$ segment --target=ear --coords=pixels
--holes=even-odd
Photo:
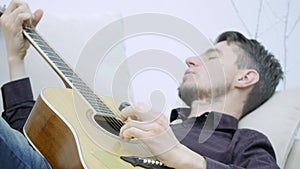
[[[240,72],[239,72],[235,81],[235,87],[240,88],[245,88],[250,87],[257,83],[259,80],[259,73],[254,69],[243,69],[245,70],[240,70]]]

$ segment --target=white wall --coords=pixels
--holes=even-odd
[[[146,1],[134,0],[121,1],[81,0],[76,1],[66,0],[62,1],[58,0],[47,0],[41,1],[27,0],[32,9],[40,8],[45,11],[45,17],[42,22],[40,28],[47,37],[47,39],[71,65],[75,65],[79,56],[90,37],[98,30],[95,26],[103,26],[100,22],[96,24],[92,24],[92,28],[86,27],[90,31],[81,33],[86,34],[83,39],[79,35],[70,36],[64,32],[60,24],[50,28],[41,27],[48,24],[47,15],[56,15],[63,18],[74,17],[82,18],[83,26],[88,17],[95,19],[93,16],[106,15],[130,16],[134,14],[149,13],[155,13],[168,14],[184,20],[194,26],[212,41],[222,32],[226,30],[236,30],[240,31],[249,37],[256,38],[275,54],[286,70],[286,79],[280,84],[279,89],[289,88],[300,85],[300,79],[298,75],[299,69],[300,59],[297,48],[300,35],[299,23],[300,11],[299,13],[300,1],[292,1],[288,0],[278,1],[261,0],[243,1],[233,0],[229,1],[211,0],[210,1],[198,0],[184,1],[176,2],[172,0],[151,0]],[[149,97],[158,90],[163,90],[164,97],[176,98],[176,81],[172,81],[169,75],[152,69],[153,77],[151,75],[151,71],[145,71],[136,75],[131,82],[129,87],[134,87],[133,96],[136,100],[149,101]],[[131,56],[141,51],[148,49],[158,49],[172,54],[182,61],[193,53],[176,42],[164,37],[150,36],[134,37],[126,40],[126,53],[127,57]],[[48,75],[47,79],[42,78],[34,82],[35,94],[37,96],[41,88],[52,86],[62,86],[55,75]],[[7,81],[8,75],[5,57],[2,55],[4,50],[2,35],[1,36],[0,47],[1,55],[0,70],[1,74],[0,79],[1,84]],[[47,66],[40,60],[35,60],[34,66],[39,68],[38,72],[49,71]],[[167,104],[166,112],[177,100],[172,99]],[[62,38],[56,39],[51,37],[54,32]],[[75,42],[68,46],[64,42],[66,41]],[[28,74],[38,76],[33,70]],[[104,23],[108,23],[111,19],[104,19]],[[152,81],[156,81],[155,86],[150,85]],[[167,83],[169,85],[163,85],[157,82]],[[148,79],[149,83],[143,82]],[[73,29],[68,27],[69,31]],[[66,56],[65,53],[70,54]]]

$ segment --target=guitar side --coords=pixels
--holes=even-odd
[[[28,139],[35,147],[49,162],[52,168],[66,169],[97,168],[105,169],[114,168],[135,168],[128,163],[119,158],[120,154],[124,155],[139,154],[140,149],[135,149],[136,144],[131,144],[125,143],[106,133],[100,129],[94,128],[86,128],[85,122],[80,121],[76,112],[81,111],[76,108],[78,106],[84,109],[86,109],[88,105],[78,105],[77,101],[74,101],[74,92],[72,89],[48,88],[42,91],[24,127],[24,133]],[[93,137],[86,131],[90,129],[97,132],[95,137]],[[104,147],[100,144],[106,144],[109,146]],[[128,153],[129,149],[136,151]]]

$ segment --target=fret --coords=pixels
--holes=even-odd
[[[62,74],[66,74],[63,72],[70,72],[70,70],[66,68],[67,67],[60,64],[56,63],[55,64],[58,69],[59,69]]]
[[[95,96],[89,95],[85,95],[87,100],[94,106],[92,107],[98,107],[98,105],[99,105],[95,99],[93,99],[91,98]]]
[[[81,81],[78,81],[77,78],[73,78],[75,79],[71,79],[73,80],[73,84],[76,86],[80,86],[81,85],[85,86],[86,84]],[[85,90],[87,90],[86,88]]]
[[[60,58],[57,56],[57,54],[52,51],[44,51],[45,54],[50,55],[54,57]]]
[[[98,100],[98,98],[96,98],[92,96],[90,97],[85,98],[96,108],[98,107],[104,110],[109,111],[110,111],[102,101]],[[91,98],[93,97],[93,99]]]
[[[73,84],[75,85],[79,85],[77,86],[82,85],[86,86],[86,85],[80,78],[78,81],[78,78],[74,78],[73,80]]]
[[[73,83],[74,86],[79,90],[83,92],[86,91],[84,92],[88,92],[93,93],[89,91],[91,90],[89,88],[88,90],[85,84],[75,84]]]
[[[96,96],[94,94],[88,91],[89,92],[84,92],[81,90],[80,90],[83,96],[87,98],[86,99],[92,103],[97,103],[93,100],[95,100],[94,97]]]
[[[42,38],[36,34],[31,32],[27,32],[30,37],[35,40],[39,40]],[[40,41],[40,42],[41,42],[42,41]]]
[[[105,107],[104,108],[101,104],[101,106],[98,105],[94,106],[96,107],[97,112],[104,112],[108,114],[112,114],[110,110]]]
[[[49,48],[49,47],[43,45],[39,45],[39,49],[40,48],[44,51],[50,51]]]
[[[97,106],[98,105],[97,107],[101,108],[103,110],[108,113],[111,113],[111,111],[106,105],[105,106],[103,102],[98,102]]]
[[[62,63],[63,62],[60,58],[56,57],[48,56],[51,61],[55,63],[61,62]]]
[[[72,77],[73,76],[73,72],[67,69],[63,68],[61,68],[61,71],[64,75],[68,77]]]
[[[38,46],[45,45],[44,42],[38,39],[36,39],[32,38]]]
[[[69,78],[73,77],[74,74],[72,74],[74,73],[67,70],[62,70],[62,72],[65,76]],[[68,79],[71,80],[73,79]]]
[[[65,63],[61,62],[53,62],[58,68],[63,69],[61,68],[66,68],[67,66]]]
[[[75,86],[78,90],[79,89],[80,92],[86,97],[88,98],[86,99],[90,99],[87,97],[95,97],[92,95],[94,95],[90,90],[82,88]]]
[[[31,39],[35,44],[36,47],[38,47],[55,66],[67,79],[79,92],[90,104],[95,110],[95,111],[113,115],[114,113],[104,104],[102,100],[97,97],[92,91],[68,65],[64,61],[43,39],[32,27],[24,27],[24,31]]]
[[[83,91],[84,92],[91,92],[89,88],[85,87],[88,86],[84,83],[83,82],[79,83],[77,82],[73,82],[74,86],[77,86],[75,87]]]
[[[80,90],[85,97],[87,97],[87,101],[88,100],[92,102],[92,100],[93,102],[92,97],[94,97],[94,94],[90,92],[84,92],[81,90]]]
[[[95,101],[97,100],[90,98],[94,96],[90,95],[84,95],[86,96],[88,101],[93,105],[96,105],[97,103],[97,101]]]
[[[72,79],[70,79],[73,85],[75,86],[79,84],[78,79],[79,79],[77,75],[73,73]],[[76,86],[76,88],[77,88],[77,87]]]

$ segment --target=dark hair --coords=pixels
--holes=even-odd
[[[229,31],[221,34],[217,39],[217,43],[220,42],[225,41],[228,43],[233,43],[239,47],[237,59],[236,63],[239,69],[244,69],[242,68],[251,69],[255,69],[259,74],[260,79],[253,87],[253,88],[249,94],[246,102],[243,108],[243,113],[242,117],[249,113],[258,107],[271,97],[274,93],[279,82],[283,77],[283,72],[280,64],[278,60],[262,45],[257,41],[253,39],[247,39],[245,36],[238,32],[233,31]]]

